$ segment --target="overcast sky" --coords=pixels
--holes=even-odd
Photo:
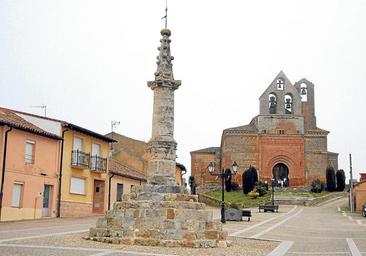
[[[190,170],[190,151],[211,146],[219,146],[223,129],[247,124],[259,111],[259,97],[282,69],[293,84],[304,77],[315,84],[315,104],[318,127],[331,131],[328,137],[328,151],[339,152],[339,167],[349,172],[348,154],[352,152],[354,173],[366,172],[366,113],[365,89],[366,83],[366,1],[309,0],[303,1],[184,0],[169,0],[168,26],[172,32],[171,50],[174,57],[174,78],[182,81],[182,85],[175,93],[175,138],[178,143],[178,160]],[[110,121],[115,120],[122,122],[115,131],[136,139],[147,141],[151,138],[152,105],[153,93],[145,83],[154,78],[161,28],[165,25],[161,18],[164,14],[165,0],[65,0],[61,1],[39,0],[0,0],[0,106],[42,115],[43,110],[29,107],[33,105],[47,105],[48,116],[65,120],[104,134],[110,132]]]

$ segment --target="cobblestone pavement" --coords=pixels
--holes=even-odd
[[[357,214],[349,215],[341,212],[339,207],[346,203],[346,199],[340,199],[319,207],[308,207],[280,206],[280,213],[258,213],[258,209],[252,209],[253,216],[250,222],[245,221],[237,222],[227,222],[224,227],[230,235],[229,239],[233,241],[233,245],[228,248],[198,249],[186,248],[169,248],[115,245],[99,243],[82,239],[87,233],[88,228],[95,225],[97,217],[66,219],[54,219],[4,223],[0,223],[0,255],[41,255],[78,255],[99,256],[106,255],[110,256],[137,255],[272,255],[366,255],[366,219]],[[220,218],[218,209],[212,209],[216,218]]]
[[[280,206],[280,214],[266,213],[255,214],[253,220],[250,224],[240,227],[234,224],[227,224],[226,228],[231,235],[241,237],[256,239],[264,239],[280,241],[281,243],[270,255],[348,255],[357,256],[366,255],[366,219],[359,214],[353,214],[341,212],[341,206],[345,206],[348,202],[346,198],[342,198],[330,201],[319,207],[310,207]]]

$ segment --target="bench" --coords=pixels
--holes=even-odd
[[[248,219],[249,222],[251,217],[252,217],[251,210],[244,210],[243,208],[242,212],[242,216],[245,217],[249,218]]]
[[[265,205],[261,204],[263,205],[259,205],[259,211],[260,213],[262,209],[265,212],[269,211],[274,212],[278,212],[278,210],[279,206],[277,205]]]

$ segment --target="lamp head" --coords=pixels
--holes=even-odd
[[[234,175],[238,172],[239,168],[239,166],[236,162],[235,160],[232,166],[232,168]]]
[[[207,168],[208,168],[209,173],[212,174],[213,174],[215,166],[216,165],[212,162],[210,162]]]

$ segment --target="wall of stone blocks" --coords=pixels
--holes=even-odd
[[[338,169],[338,154],[330,153],[328,151],[328,162],[335,170],[336,172]]]
[[[61,210],[60,208],[61,213],[61,217],[80,217],[91,216],[93,215],[92,210],[92,204],[90,203],[84,203],[68,201],[61,201]]]
[[[288,115],[277,115],[274,119],[273,115],[260,115],[255,118],[255,124],[260,133],[263,133],[263,130],[266,130],[266,133],[273,134],[277,134],[278,130],[284,130],[286,135],[287,134],[304,134],[304,119],[302,116]]]

